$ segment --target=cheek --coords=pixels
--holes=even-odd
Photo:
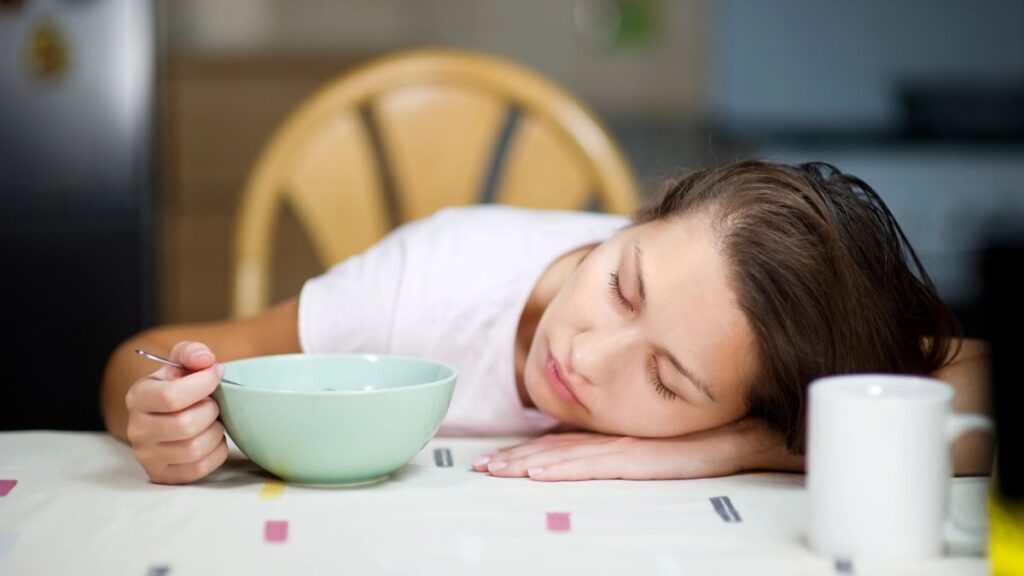
[[[656,402],[662,402],[658,397],[652,400],[645,398],[641,400],[635,397],[644,394],[643,390],[634,389],[629,400],[608,398],[599,411],[595,409],[594,428],[601,432],[619,435],[647,437],[664,437],[677,436],[693,431],[686,423],[691,420],[683,410],[667,410]]]
[[[684,410],[668,411],[648,406],[647,410],[637,409],[629,413],[620,414],[615,423],[615,427],[620,429],[619,434],[649,437],[668,437],[679,436],[706,428],[693,423],[693,418]]]
[[[563,318],[581,321],[594,318],[594,315],[605,312],[610,301],[609,274],[615,268],[596,265],[591,265],[586,268],[579,269],[561,289],[552,303],[558,316]]]
[[[598,431],[611,434],[651,437],[673,437],[714,428],[739,419],[746,411],[733,405],[700,406],[686,403],[678,399],[670,403],[658,396],[649,388],[650,384],[639,378],[625,383],[621,389],[607,390],[599,407],[595,406],[593,428]]]
[[[580,291],[578,285],[571,278],[557,293],[545,309],[538,325],[538,334],[564,334],[578,327],[581,314],[581,307],[584,307],[585,294]]]

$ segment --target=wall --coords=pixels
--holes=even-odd
[[[900,122],[899,88],[912,82],[1021,82],[1024,74],[1024,3],[1015,0],[913,0],[861,2],[824,2],[813,0],[775,0],[768,2],[724,0],[710,4],[712,26],[709,69],[709,109],[716,121],[745,132],[772,131],[887,131]]]

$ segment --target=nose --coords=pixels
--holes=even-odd
[[[627,329],[610,328],[596,328],[579,332],[573,339],[571,352],[569,356],[569,366],[566,367],[570,377],[581,378],[588,383],[593,384],[615,379],[616,373],[625,367],[630,352],[636,341],[636,335]]]

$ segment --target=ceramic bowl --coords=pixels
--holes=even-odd
[[[214,396],[220,407],[221,419],[232,440],[257,465],[288,482],[321,485],[347,485],[379,481],[408,463],[427,443],[437,431],[447,411],[457,377],[456,369],[443,363],[419,358],[362,354],[291,354],[248,358],[225,363],[225,377],[242,385],[221,383]]]

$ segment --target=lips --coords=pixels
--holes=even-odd
[[[549,352],[545,362],[545,372],[547,379],[555,394],[570,404],[580,404],[580,402],[563,376],[563,371],[551,353]]]

